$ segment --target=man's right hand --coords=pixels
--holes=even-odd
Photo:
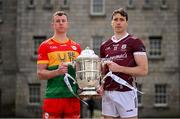
[[[57,71],[58,74],[61,75],[62,75],[68,72],[68,65],[64,63],[63,63],[59,65]]]

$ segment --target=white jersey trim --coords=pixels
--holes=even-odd
[[[127,32],[126,35],[123,37],[119,39],[116,38],[114,34],[111,38],[111,40],[115,43],[116,43],[127,37],[129,34]]]
[[[134,52],[133,55],[145,55],[146,57],[146,52]]]

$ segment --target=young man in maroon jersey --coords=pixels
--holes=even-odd
[[[71,118],[80,118],[80,102],[68,88],[66,83],[64,79],[66,72],[74,78],[75,78],[75,69],[71,66],[73,65],[67,65],[66,62],[70,62],[75,59],[77,58],[81,51],[80,45],[68,38],[67,34],[68,26],[68,17],[66,13],[62,11],[58,11],[56,12],[55,12],[52,18],[52,27],[54,31],[54,33],[52,37],[42,42],[38,49],[37,73],[39,79],[42,80],[47,80],[47,85],[44,102],[43,105],[43,119],[50,119]],[[73,80],[69,79],[69,82],[73,91],[73,92],[77,94],[77,90],[78,88],[77,84],[73,84]]]
[[[147,75],[148,71],[148,63],[146,54],[145,47],[141,40],[127,33],[128,20],[128,16],[127,12],[123,9],[122,8],[115,10],[112,15],[112,19],[111,24],[114,31],[114,35],[109,39],[103,43],[102,44],[100,48],[100,54],[101,58],[108,58],[112,60],[106,64],[107,66],[104,73],[106,74],[110,71],[117,76],[121,78],[130,84],[130,85],[135,86],[135,76],[143,76]],[[118,83],[109,76],[105,79],[105,83],[103,85],[103,90],[99,90],[102,95],[102,113],[105,119],[106,118],[119,118],[136,119],[138,118],[137,101],[137,92],[125,86]]]

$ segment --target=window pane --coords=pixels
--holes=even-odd
[[[104,6],[105,8],[104,3],[106,1],[102,0],[91,0],[91,14],[94,15],[103,15],[104,13]]]
[[[156,84],[155,87],[155,104],[167,104],[167,85],[165,84]]]
[[[94,7],[93,12],[98,12],[99,13],[100,11],[100,14],[103,10],[103,0],[94,0],[93,3],[93,9]]]
[[[150,44],[150,51],[149,52],[150,56],[161,56],[162,55],[161,48],[161,43],[162,37],[149,37],[150,42],[149,40]]]
[[[40,101],[40,84],[29,84],[29,102],[32,103],[39,103]]]

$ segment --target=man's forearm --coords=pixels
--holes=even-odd
[[[46,70],[45,69],[43,70],[37,71],[38,78],[41,80],[46,80],[50,79],[59,75],[58,71],[56,70],[50,70],[52,71]]]
[[[143,66],[129,67],[119,66],[119,72],[121,72],[125,74],[128,74],[134,76],[143,76],[147,75],[148,71],[148,68],[146,66],[142,67]]]

